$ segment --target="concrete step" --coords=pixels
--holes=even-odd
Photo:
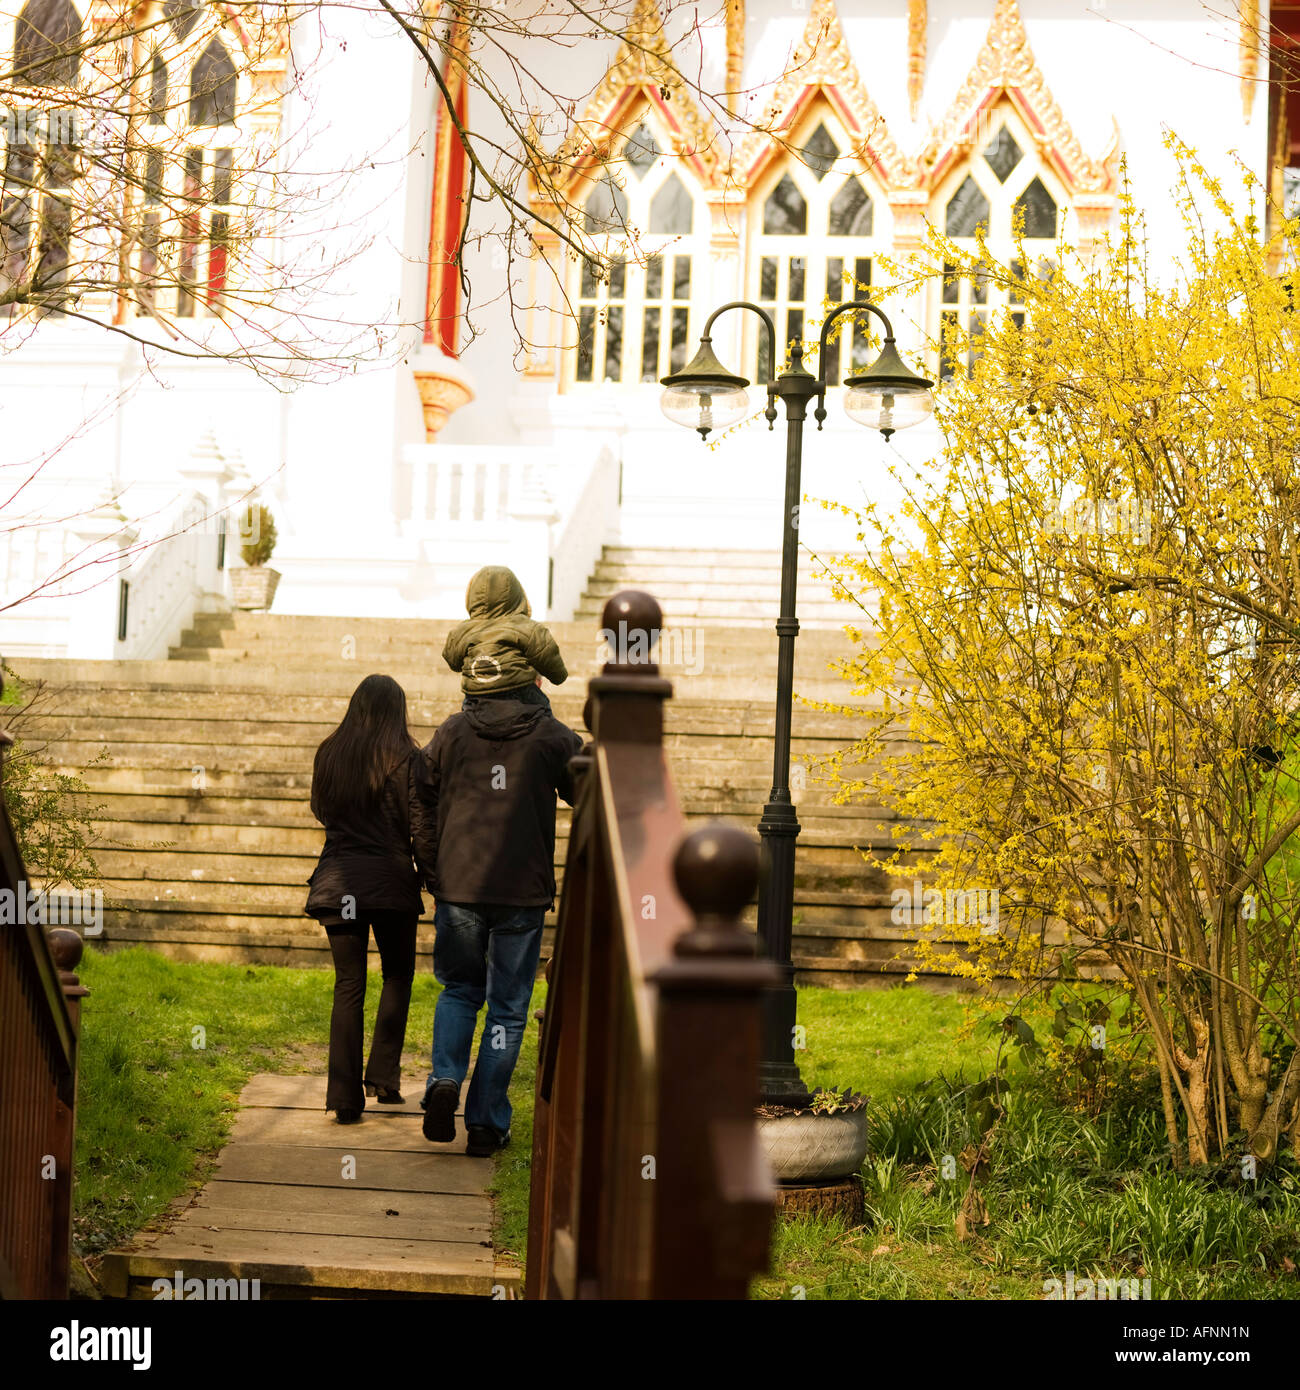
[[[87,784],[107,902],[105,939],[110,948],[137,941],[185,958],[329,964],[326,936],[302,911],[323,832],[310,813],[308,798],[314,749],[339,720],[360,677],[385,670],[404,684],[414,733],[422,742],[461,702],[459,682],[441,663],[441,647],[455,622],[241,613],[200,615],[165,663],[28,662],[22,677],[47,683],[19,732],[51,768],[79,771]],[[688,823],[719,815],[753,826],[770,789],[780,558],[776,552],[608,548],[593,571],[576,620],[550,624],[572,673],[570,681],[551,693],[556,716],[580,728],[587,681],[608,656],[597,638],[605,600],[621,588],[645,588],[658,596],[671,623],[661,636],[661,660],[675,692],[666,709],[666,751]],[[894,979],[914,963],[916,927],[892,923],[891,881],[861,851],[894,852],[893,817],[866,804],[838,805],[818,770],[865,733],[864,711],[838,669],[856,653],[842,626],[870,622],[854,604],[835,601],[830,581],[807,554],[800,561],[800,637],[796,647],[796,692],[828,708],[795,705],[793,753],[806,783],[795,799],[802,825],[797,857],[794,954],[800,974],[840,981]],[[557,876],[562,879],[571,814],[563,806],[557,818]],[[421,968],[426,968],[432,930],[421,925]],[[921,851],[912,862],[919,874],[932,856]]]
[[[770,573],[774,571],[779,574],[783,556],[779,549],[761,550],[718,548],[679,549],[670,547],[631,547],[611,545],[604,547],[600,563],[638,571],[655,566],[673,572],[693,571],[699,568],[730,570],[750,568]],[[800,569],[812,569],[835,563],[839,557],[834,552],[816,556],[806,548],[799,551]]]

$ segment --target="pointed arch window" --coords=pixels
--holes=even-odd
[[[202,9],[201,0],[165,0],[163,11],[176,38],[182,40],[189,36],[200,16]]]
[[[833,236],[848,236],[871,237],[875,206],[859,178],[849,178],[831,201],[828,222],[828,233]]]
[[[5,142],[0,177],[0,290],[22,285],[26,301],[38,304],[41,313],[57,313],[65,305],[73,235],[73,192],[83,173],[76,121],[46,106],[15,111],[16,137]],[[12,84],[17,89],[64,87],[77,82],[84,32],[81,14],[71,0],[27,0],[14,25]],[[21,310],[17,301],[0,309],[0,317],[9,317]]]
[[[15,27],[13,81],[19,87],[67,86],[75,83],[79,70],[83,28],[81,15],[71,0],[29,0],[20,12]]]
[[[649,226],[650,232],[656,234],[689,235],[693,229],[694,213],[694,200],[676,172],[670,174],[651,200]]]
[[[1035,177],[1017,199],[1014,208],[1015,214],[1023,220],[1023,234],[1026,238],[1041,239],[1055,239],[1057,232],[1057,203],[1039,178]]]
[[[648,108],[635,117],[611,161],[592,184],[583,208],[583,225],[591,236],[604,236],[611,259],[608,276],[601,277],[590,261],[575,268],[577,315],[576,351],[567,354],[565,385],[652,383],[686,364],[693,310],[692,297],[700,281],[696,271],[708,249],[700,230],[709,226],[702,193],[684,162],[671,152],[671,143]]]
[[[763,201],[763,231],[765,235],[805,235],[807,230],[807,201],[797,185],[787,172]]]
[[[1059,235],[1061,202],[1049,183],[1052,177],[1033,153],[1035,144],[1016,112],[1006,102],[992,113],[990,137],[939,186],[930,216],[949,238],[974,252],[981,236],[995,257],[1026,275],[1018,259],[1013,229],[1019,219],[1029,263],[1039,275],[1050,272]],[[1005,311],[1017,325],[1025,321],[1024,297],[1015,290],[997,286],[983,276],[959,274],[956,265],[945,265],[930,330],[940,341],[939,379],[945,380],[972,368],[979,355],[978,342],[994,316]]]
[[[239,74],[231,55],[239,52],[232,37],[194,31],[205,10],[201,3],[177,0],[162,7],[169,24],[140,77],[146,145],[137,156],[136,314],[172,313],[181,318],[218,316],[224,307],[234,272],[239,190],[240,151],[247,145],[239,126]],[[176,91],[171,86],[171,74],[181,68]],[[163,53],[171,57],[171,72]]]
[[[626,195],[610,171],[606,171],[584,204],[584,223],[586,231],[593,235],[626,235],[628,228],[628,205]]]
[[[819,332],[827,305],[868,294],[876,255],[887,246],[879,212],[887,206],[868,173],[844,154],[854,143],[825,103],[806,118],[784,152],[757,178],[748,219],[747,272],[749,296],[773,315],[781,369],[791,340],[809,341]],[[828,347],[828,374],[842,376],[841,363],[865,364],[870,358],[865,323],[851,323]],[[765,337],[748,326],[746,358],[757,382],[766,381],[770,372]]]
[[[166,64],[159,52],[155,50],[152,55],[149,70],[149,86],[146,116],[146,124],[153,126],[166,124],[168,105],[168,72]]]
[[[988,199],[974,179],[967,175],[946,203],[944,229],[946,235],[952,238],[973,238],[982,233],[988,235],[990,210]]]
[[[197,127],[218,126],[235,124],[237,77],[235,67],[219,38],[213,37],[195,63],[192,71],[189,117],[190,124]]]

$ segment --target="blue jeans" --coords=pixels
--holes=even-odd
[[[509,1133],[512,1113],[507,1091],[522,1043],[540,953],[545,907],[455,904],[439,900],[435,912],[434,973],[442,988],[435,1007],[431,1073],[426,1086],[430,1090],[436,1081],[451,1080],[459,1086],[467,1075],[478,1013],[486,999],[487,1015],[464,1111],[466,1127],[489,1127],[500,1135]]]

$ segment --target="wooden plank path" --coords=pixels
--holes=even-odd
[[[241,1109],[210,1181],[166,1232],[143,1234],[131,1248],[106,1255],[100,1274],[106,1293],[115,1297],[153,1298],[156,1278],[259,1279],[261,1297],[518,1297],[522,1272],[497,1261],[491,1242],[490,1159],[466,1156],[463,1120],[453,1143],[432,1145],[422,1136],[419,1097],[409,1093],[403,1106],[380,1106],[371,1098],[360,1124],[340,1127],[324,1109],[325,1077],[258,1074],[249,1079],[240,1096]]]

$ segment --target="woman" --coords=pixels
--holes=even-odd
[[[363,1016],[369,936],[372,928],[382,963],[383,983],[371,1049],[364,1075],[364,1090],[384,1104],[401,1104],[400,1068],[414,968],[417,922],[423,906],[413,854],[422,852],[427,839],[426,818],[413,783],[417,745],[408,728],[406,698],[402,687],[388,675],[369,675],[358,685],[340,726],[322,742],[315,755],[310,809],[326,830],[325,844],[311,879],[306,908],[327,930],[336,973],[331,1021],[326,1106],[341,1124],[357,1123],[365,1106],[362,1069]]]

